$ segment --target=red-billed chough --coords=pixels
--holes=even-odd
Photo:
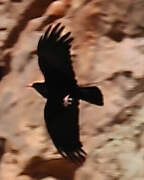
[[[69,32],[62,35],[62,31],[64,30],[64,26],[59,23],[54,26],[50,25],[44,35],[40,39],[38,43],[37,51],[38,57],[38,63],[41,70],[44,76],[45,82],[36,82],[31,84],[31,87],[35,88],[41,95],[47,99],[44,111],[44,117],[47,129],[54,144],[61,155],[74,161],[83,161],[86,154],[82,148],[79,135],[79,126],[78,122],[79,116],[79,109],[78,107],[80,99],[88,102],[94,104],[101,106],[103,105],[103,96],[99,88],[95,86],[88,87],[84,87],[78,86],[72,66],[71,57],[70,53],[71,43],[73,39],[70,35],[71,33]]]

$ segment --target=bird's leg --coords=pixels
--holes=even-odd
[[[70,105],[72,105],[72,101],[74,100],[70,97],[70,94],[69,94],[63,98],[63,105],[66,107]]]

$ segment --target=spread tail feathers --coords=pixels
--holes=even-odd
[[[104,105],[103,98],[103,96],[100,89],[99,88],[95,86],[90,86],[92,87],[79,87],[79,89],[78,98],[82,100],[86,101],[93,104],[101,106]]]

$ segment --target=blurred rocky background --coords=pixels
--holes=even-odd
[[[144,0],[34,0],[0,0],[0,180],[144,180]],[[58,154],[50,139],[45,127],[43,116],[43,111],[45,100],[37,94],[34,90],[25,88],[25,85],[35,80],[42,80],[43,78],[37,64],[36,46],[39,38],[49,24],[57,22],[61,22],[66,25],[66,31],[72,31],[72,34],[75,39],[71,51],[73,61],[73,65],[79,84],[94,83],[101,89],[104,95],[105,107],[99,107],[82,102],[80,105],[80,115],[81,139],[88,154],[86,161],[83,165],[75,164],[65,160]]]

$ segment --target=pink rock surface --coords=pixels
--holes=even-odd
[[[143,12],[144,4],[143,0],[137,0],[133,1],[127,0],[93,0],[89,1],[79,0],[40,1],[34,0],[0,0],[0,50],[1,54],[0,65],[0,149],[0,180],[45,180],[49,179],[72,180],[130,180],[143,180],[144,176],[143,166],[144,164],[144,135],[143,131],[144,127],[144,57],[144,10]],[[46,28],[49,23],[61,22],[66,25],[66,31],[71,31],[75,39],[71,51],[75,73],[79,84],[92,83],[96,84],[103,91],[104,97],[105,107],[98,107],[82,102],[80,105],[80,115],[81,139],[88,154],[86,162],[81,167],[63,159],[57,152],[50,139],[45,128],[43,117],[43,109],[46,101],[38,95],[35,91],[24,88],[26,84],[38,79],[43,79],[42,75],[37,64],[36,48],[39,37]]]

